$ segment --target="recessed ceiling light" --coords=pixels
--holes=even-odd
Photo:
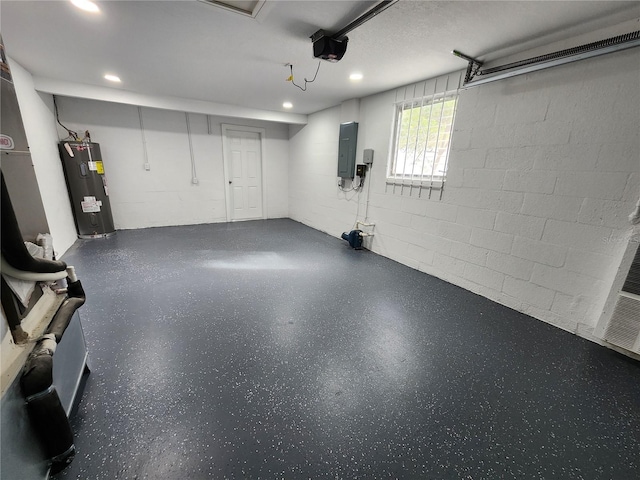
[[[93,2],[89,0],[71,0],[71,3],[77,7],[85,11],[89,12],[96,13],[100,11],[97,5]]]
[[[121,80],[118,76],[110,74],[106,74],[105,76],[104,74],[104,78],[109,81],[119,83],[121,82]]]
[[[350,80],[353,81],[358,81],[363,79],[363,74],[361,73],[352,73],[349,77]]]
[[[294,105],[290,102],[285,102],[282,104],[283,108],[287,109],[291,109],[293,106]]]

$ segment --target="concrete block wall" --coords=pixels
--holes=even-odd
[[[631,231],[627,218],[640,194],[640,156],[638,130],[640,113],[638,51],[626,51],[464,91],[461,95],[451,157],[452,170],[443,201],[496,214],[494,225],[477,226],[461,215],[457,221],[472,228],[470,243],[487,251],[484,266],[498,276],[485,276],[468,267],[455,281],[465,287],[561,327],[589,337],[597,322]],[[459,144],[454,140],[459,132],[472,140],[467,144]],[[485,112],[482,119],[466,120],[476,114],[468,111]],[[484,170],[484,176],[476,176],[478,169]],[[434,272],[440,276],[447,277],[447,272]],[[487,171],[493,180],[487,180]]]
[[[353,200],[357,192],[342,192],[338,186],[337,169],[337,162],[329,161],[338,157],[338,136],[341,114],[340,106],[322,111],[310,116],[309,124],[303,127],[291,126],[290,152],[295,152],[295,158],[291,156],[289,175],[289,216],[323,231],[336,235],[351,227],[356,220],[357,204]],[[315,222],[318,218],[323,218],[322,224]]]
[[[627,218],[640,194],[640,68],[640,51],[633,49],[460,91],[445,191],[435,191],[386,184],[386,165],[389,154],[394,102],[411,92],[429,90],[429,81],[361,99],[358,151],[358,163],[365,148],[375,149],[374,164],[362,192],[343,196],[333,187],[337,157],[338,108],[310,116],[308,126],[291,132],[290,217],[336,236],[351,228],[355,217],[375,223],[375,235],[367,244],[371,250],[438,277],[564,329],[591,338],[631,231]]]
[[[76,98],[58,97],[60,121],[67,127],[83,135],[84,130],[89,130],[93,141],[100,143],[116,230],[160,226],[223,222],[227,220],[226,213],[221,123],[266,128],[263,168],[266,188],[265,212],[268,218],[286,217],[288,213],[288,127],[282,124],[250,120],[242,120],[196,114],[188,114],[198,184],[192,184],[191,158],[185,113],[151,108],[141,108],[149,171],[144,168],[143,132],[137,107],[128,105]],[[60,138],[66,137],[66,132],[59,126],[58,131]]]

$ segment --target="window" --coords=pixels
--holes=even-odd
[[[458,95],[456,91],[401,102],[396,105],[393,141],[386,182],[395,184],[437,187],[442,187],[446,174],[448,157]]]

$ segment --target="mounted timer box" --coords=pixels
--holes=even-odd
[[[357,142],[358,122],[350,122],[340,124],[339,145],[338,170],[337,177],[353,179],[356,161],[356,152]]]

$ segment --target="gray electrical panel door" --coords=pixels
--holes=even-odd
[[[358,128],[358,123],[354,122],[340,124],[339,148],[338,169],[338,177],[345,178],[354,178],[356,159],[357,136]]]

